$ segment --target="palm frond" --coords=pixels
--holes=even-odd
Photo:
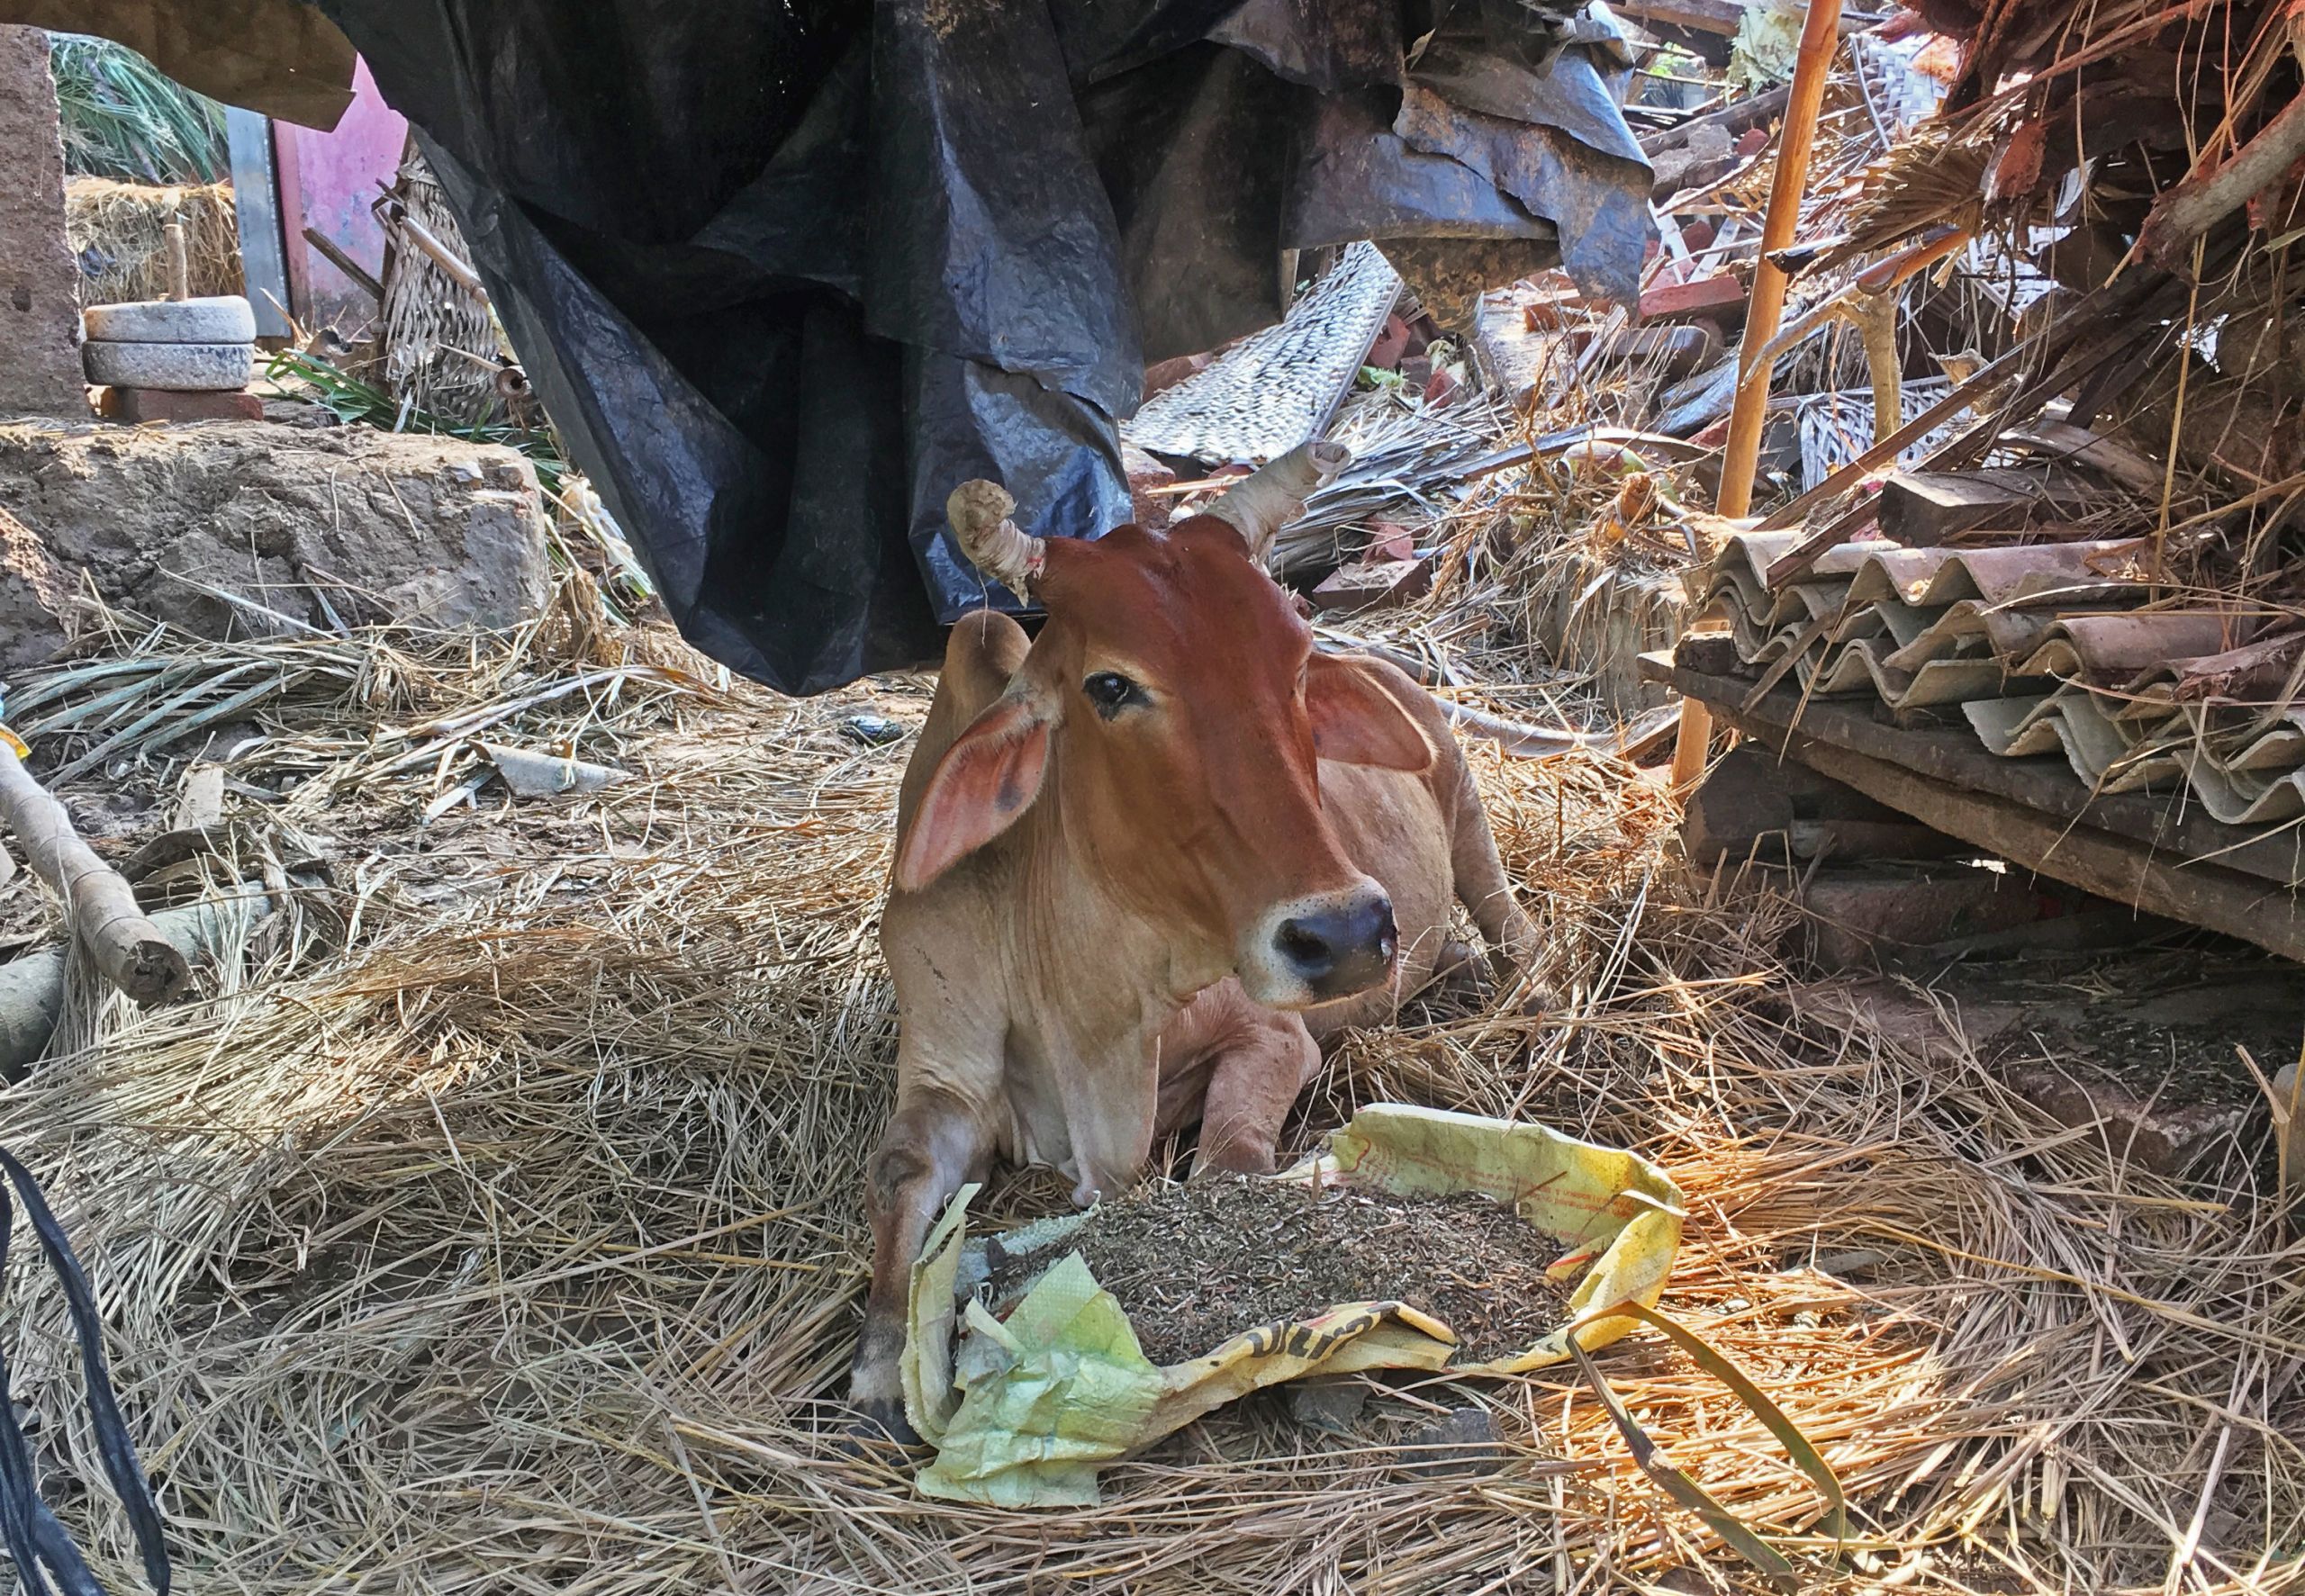
[[[176,83],[140,54],[109,41],[65,33],[50,34],[50,59],[58,91],[67,169],[72,174],[164,185],[215,183],[229,176],[230,165],[223,106]]]

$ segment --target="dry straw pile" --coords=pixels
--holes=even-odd
[[[233,761],[234,814],[278,853],[325,857],[330,880],[255,932],[196,1003],[140,1017],[108,1011],[92,1043],[0,1096],[5,1138],[47,1180],[103,1297],[114,1368],[192,1588],[206,1591],[805,1591],[1529,1592],[1751,1585],[1752,1574],[1650,1484],[1575,1374],[1403,1389],[1376,1401],[1359,1440],[1299,1429],[1267,1400],[1217,1414],[1110,1476],[1100,1510],[1026,1516],[922,1502],[890,1466],[846,1459],[833,1437],[865,1265],[858,1171],[886,1109],[897,1022],[872,935],[904,748],[845,735],[857,712],[917,722],[927,686],[899,680],[803,704],[728,683],[656,636],[568,625],[572,609],[511,647],[386,633],[225,646],[146,636],[56,674],[19,725],[78,717],[35,743],[50,762],[207,683],[203,705],[273,682],[235,711],[267,735]],[[1849,1492],[1856,1538],[1840,1559],[1812,1536],[1821,1503],[1749,1411],[1680,1353],[1644,1334],[1597,1363],[1670,1460],[1803,1564],[1813,1589],[2271,1591],[2296,1587],[2305,1523],[2298,1370],[2305,1354],[2305,1256],[2240,1153],[2184,1189],[2127,1169],[2099,1139],[2055,1128],[1975,1064],[1926,1066],[1797,1002],[1769,953],[1782,910],[1685,887],[1665,852],[1671,807],[1626,768],[1592,760],[1506,763],[1474,745],[1504,849],[1545,926],[1560,1014],[1536,1023],[1475,1000],[1439,1002],[1342,1049],[1314,1098],[1306,1133],[1378,1097],[1540,1118],[1661,1159],[1693,1200],[1685,1257],[1664,1306],[1743,1366],[1830,1458]],[[19,1398],[41,1415],[51,1481],[95,1479],[59,1303],[19,1250],[4,1326]],[[477,736],[626,764],[642,778],[592,798],[513,807],[486,778]],[[1433,1480],[1398,1467],[1398,1438],[1435,1409],[1491,1407],[1509,1456],[1494,1474]],[[108,1500],[65,1492],[64,1512],[117,1591],[132,1588],[130,1551]],[[107,753],[149,791],[173,780],[161,717]],[[228,857],[216,881],[267,873]]]
[[[69,246],[82,265],[81,300],[85,306],[164,299],[169,294],[169,260],[164,229],[171,220],[185,222],[190,291],[195,296],[241,294],[244,289],[232,186],[228,183],[178,187],[132,184],[95,177],[74,177],[67,185],[67,230]]]

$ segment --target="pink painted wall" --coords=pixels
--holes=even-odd
[[[407,135],[407,121],[384,104],[364,60],[356,63],[355,98],[333,131],[324,132],[276,121],[272,125],[282,202],[290,290],[295,318],[309,329],[332,323],[348,335],[374,320],[377,308],[374,297],[341,272],[302,237],[304,226],[321,232],[373,275],[381,276],[384,238],[369,207],[398,170]]]

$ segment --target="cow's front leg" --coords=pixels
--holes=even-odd
[[[1215,1047],[1205,1098],[1194,1172],[1267,1173],[1276,1167],[1278,1140],[1300,1091],[1317,1076],[1322,1054],[1300,1015],[1252,1006],[1243,998],[1238,1019]]]
[[[853,1368],[852,1398],[865,1421],[904,1445],[918,1442],[904,1411],[899,1361],[906,1334],[909,1274],[934,1219],[963,1183],[982,1172],[993,1148],[990,1105],[975,1103],[950,1090],[932,1086],[900,1087],[899,1106],[867,1167],[867,1205],[872,1237],[872,1278]]]

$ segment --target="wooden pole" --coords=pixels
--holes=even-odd
[[[180,220],[172,220],[165,225],[164,233],[167,251],[171,300],[180,302],[190,298],[188,262],[185,230]]]
[[[0,816],[16,834],[31,866],[69,906],[74,932],[106,978],[135,1001],[149,1005],[174,996],[186,984],[190,970],[185,958],[142,913],[126,879],[97,858],[73,829],[62,805],[35,781],[11,747],[0,741]]]
[[[1740,372],[1727,437],[1717,511],[1731,519],[1746,515],[1749,509],[1774,363],[1757,356],[1778,330],[1789,279],[1767,257],[1792,245],[1813,146],[1815,126],[1827,77],[1837,49],[1840,0],[1811,0],[1800,40],[1763,230],[1760,253],[1740,347]],[[1685,698],[1672,773],[1675,790],[1684,790],[1703,770],[1711,734],[1712,714],[1701,702]]]

